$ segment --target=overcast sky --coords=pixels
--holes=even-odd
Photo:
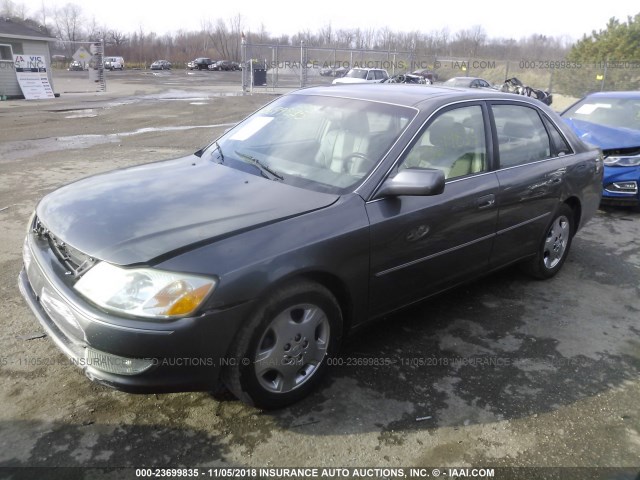
[[[30,14],[35,14],[44,4],[46,8],[60,7],[68,3],[79,4],[86,19],[95,18],[98,24],[126,33],[140,30],[162,34],[180,30],[195,31],[201,28],[201,20],[228,19],[238,14],[242,15],[247,31],[258,31],[262,22],[270,34],[294,34],[301,30],[309,29],[313,32],[330,23],[334,29],[347,28],[381,28],[387,26],[394,31],[412,31],[429,32],[448,28],[451,33],[477,25],[482,25],[490,38],[521,38],[536,33],[552,36],[568,36],[575,39],[605,27],[609,18],[616,17],[622,21],[640,12],[640,4],[635,0],[613,0],[581,3],[564,0],[458,0],[378,1],[356,2],[347,0],[289,1],[258,0],[230,1],[181,0],[177,1],[119,0],[13,0],[17,4],[24,4]]]

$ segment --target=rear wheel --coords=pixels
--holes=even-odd
[[[525,271],[536,278],[541,279],[547,279],[552,277],[558,273],[565,261],[569,251],[575,230],[573,211],[568,205],[563,204],[556,213],[547,228],[543,237],[540,242],[536,256],[526,262],[523,266]]]
[[[318,383],[327,366],[326,357],[336,353],[342,332],[342,316],[340,308],[335,298],[328,289],[314,282],[301,281],[280,288],[262,302],[242,330],[232,350],[231,363],[223,372],[223,379],[229,390],[241,400],[260,408],[279,408],[298,401],[310,393]]]

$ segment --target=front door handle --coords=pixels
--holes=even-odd
[[[490,194],[478,198],[476,201],[477,208],[480,209],[485,209],[494,207],[496,202],[494,194]]]

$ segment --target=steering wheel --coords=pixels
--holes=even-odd
[[[369,164],[373,164],[375,162],[365,154],[360,152],[352,152],[344,157],[345,171],[346,171],[351,173],[351,168],[356,159],[360,159],[363,160]],[[360,167],[357,172],[352,173],[364,173]]]

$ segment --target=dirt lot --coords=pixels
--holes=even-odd
[[[640,243],[640,213],[614,209],[603,211],[577,236],[563,271],[551,281],[536,283],[512,268],[376,323],[350,338],[342,349],[343,366],[333,366],[319,391],[301,403],[279,412],[261,412],[229,398],[216,399],[205,393],[158,395],[129,395],[90,383],[45,336],[17,290],[16,280],[21,267],[21,246],[28,218],[40,198],[62,184],[101,171],[190,153],[272,98],[272,94],[237,95],[238,86],[221,86],[210,77],[177,73],[160,76],[127,72],[109,77],[107,94],[67,94],[88,87],[68,74],[56,78],[56,90],[63,94],[56,100],[0,102],[0,289],[4,303],[0,341],[0,463],[0,477],[14,475],[6,467],[39,466],[143,467],[244,466],[267,467],[400,467],[628,467],[610,474],[618,478],[634,478],[640,469]],[[391,358],[392,366],[367,366],[365,359]],[[583,471],[570,470],[558,478],[591,478]]]

